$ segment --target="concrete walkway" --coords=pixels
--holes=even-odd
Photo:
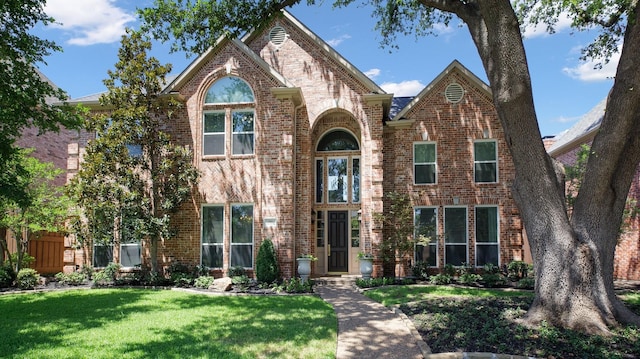
[[[336,359],[353,358],[392,358],[413,359],[424,358],[423,350],[429,353],[428,348],[406,316],[394,312],[356,291],[353,285],[353,281],[348,279],[318,278],[316,282],[316,291],[323,299],[334,307],[338,320],[338,339]]]

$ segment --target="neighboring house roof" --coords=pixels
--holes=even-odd
[[[409,102],[398,112],[391,117],[391,121],[397,121],[403,119],[413,106],[419,103],[423,97],[425,97],[433,88],[437,84],[446,76],[454,71],[458,71],[469,79],[471,83],[475,84],[477,88],[481,89],[483,91],[491,98],[491,91],[489,86],[473,73],[465,67],[458,61],[454,59],[451,63],[416,96]]]
[[[593,138],[599,128],[606,109],[607,98],[604,98],[586,114],[572,127],[558,136],[553,145],[549,148],[548,152],[551,156],[555,157],[572,149],[578,145],[587,142]]]

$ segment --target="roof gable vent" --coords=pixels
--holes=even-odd
[[[454,104],[459,103],[462,99],[464,95],[464,89],[460,84],[456,83],[450,83],[446,88],[444,94],[447,101]]]
[[[282,44],[286,40],[287,36],[287,34],[284,28],[280,26],[275,26],[270,30],[269,35],[269,39],[274,45],[278,46]]]

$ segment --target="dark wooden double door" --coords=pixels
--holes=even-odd
[[[328,211],[328,242],[330,246],[328,256],[328,272],[348,272],[349,254],[348,256],[349,246],[349,211]]]

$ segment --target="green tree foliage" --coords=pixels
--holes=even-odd
[[[17,256],[7,256],[16,273],[20,271],[30,241],[35,240],[44,232],[57,232],[65,229],[65,220],[69,217],[72,206],[71,200],[64,193],[64,188],[53,185],[55,178],[63,172],[51,163],[42,162],[35,158],[30,156],[30,150],[19,150],[18,154],[21,167],[25,169],[27,176],[18,178],[25,186],[29,200],[27,204],[21,202],[4,199],[0,202],[0,226],[9,229],[14,237],[17,250]],[[2,247],[7,248],[6,242]],[[0,240],[5,241],[5,237]]]
[[[80,242],[119,242],[125,230],[128,237],[141,241],[149,241],[151,272],[158,272],[157,253],[159,241],[171,237],[171,217],[191,194],[199,175],[193,164],[193,156],[188,148],[174,143],[163,128],[179,104],[171,98],[161,95],[166,75],[171,69],[171,65],[162,65],[153,57],[149,58],[147,54],[152,44],[140,32],[128,31],[127,35],[123,36],[119,56],[119,61],[104,82],[109,91],[100,98],[100,104],[108,111],[87,118],[87,127],[96,133],[96,139],[89,142],[81,169],[72,182],[72,190],[87,217],[76,226]]]
[[[260,246],[256,260],[256,277],[258,282],[267,283],[272,283],[278,279],[279,270],[277,256],[272,241],[268,238],[263,240]]]
[[[608,333],[608,327],[624,322],[640,325],[640,317],[630,311],[616,296],[613,286],[613,273],[615,248],[629,187],[640,161],[640,90],[640,11],[637,0],[485,0],[481,1],[441,0],[399,1],[374,0],[364,2],[373,7],[373,14],[378,20],[376,28],[383,36],[383,44],[393,44],[396,36],[410,34],[428,34],[436,24],[448,24],[455,16],[464,22],[477,49],[492,90],[493,99],[516,170],[511,192],[519,207],[534,259],[536,298],[526,317],[529,324],[548,323],[594,333]],[[546,23],[552,31],[560,14],[566,14],[575,19],[573,25],[577,30],[594,29],[600,35],[585,51],[584,56],[607,59],[620,48],[620,58],[614,84],[609,96],[606,112],[594,141],[581,188],[576,198],[572,216],[567,215],[564,186],[560,166],[549,157],[542,143],[533,100],[531,79],[520,27],[526,23]],[[277,10],[299,3],[299,0],[269,1],[224,0],[220,1],[154,0],[154,7],[140,11],[148,28],[160,39],[175,38],[174,48],[200,52],[213,44],[222,35],[234,35],[250,29],[258,29],[277,15]],[[358,1],[350,0],[334,0],[334,6],[346,6]]]
[[[53,42],[39,38],[30,32],[37,24],[48,25],[55,21],[43,12],[44,0],[26,0],[24,1],[0,1],[0,67],[0,124],[0,197],[27,205],[30,199],[24,181],[19,181],[29,175],[26,169],[21,166],[21,156],[15,143],[25,128],[36,126],[42,134],[47,131],[58,131],[60,127],[77,128],[81,122],[76,110],[67,106],[53,106],[52,101],[61,101],[67,98],[66,93],[53,85],[37,70],[36,65],[45,62],[45,57],[56,51],[62,50]]]

